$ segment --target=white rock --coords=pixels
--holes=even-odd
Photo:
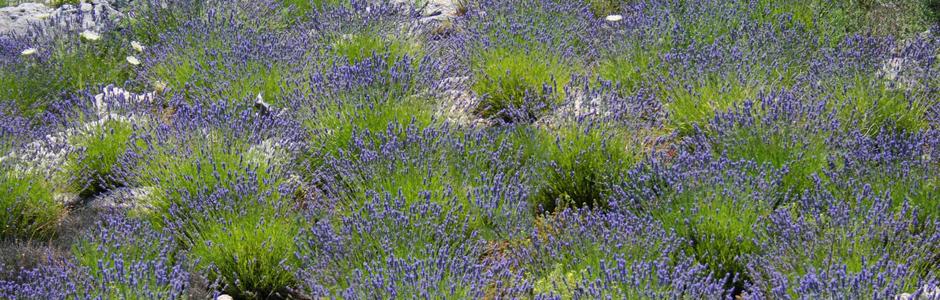
[[[235,299],[231,296],[224,294],[217,296],[216,299],[217,300],[233,300]]]
[[[618,22],[624,19],[622,15],[608,15],[605,19],[606,21],[611,22]]]
[[[32,25],[41,24],[54,10],[40,3],[24,3],[14,7],[6,7],[0,8],[0,35],[8,34],[19,35],[26,34]]]
[[[25,56],[29,56],[34,54],[38,51],[37,50],[36,48],[27,48],[21,52],[21,55]]]
[[[153,92],[141,94],[136,94],[117,87],[109,86],[104,88],[103,92],[94,96],[95,102],[95,106],[98,112],[99,116],[106,116],[112,114],[112,105],[144,103],[153,103],[155,96]]]

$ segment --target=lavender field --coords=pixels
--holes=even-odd
[[[940,299],[940,0],[46,0],[0,1],[0,299]]]

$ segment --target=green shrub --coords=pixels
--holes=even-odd
[[[314,148],[317,153],[313,164],[318,167],[327,157],[337,155],[341,149],[349,151],[355,138],[367,132],[372,134],[383,133],[391,126],[401,128],[413,125],[419,128],[425,128],[433,123],[433,113],[431,103],[422,97],[389,95],[382,91],[370,90],[361,90],[348,95],[342,100],[324,103],[312,117],[305,120],[304,125],[315,139]],[[366,101],[377,101],[370,104]],[[379,98],[369,98],[374,96]]]
[[[6,162],[2,162],[0,172],[0,239],[4,239],[16,237],[27,238],[46,238],[54,234],[57,225],[65,213],[64,206],[53,198],[54,184],[41,175],[17,169],[17,167],[11,166]]]
[[[167,221],[182,221],[182,226],[196,226],[191,232],[195,232],[207,216],[195,211],[187,197],[195,197],[199,195],[207,195],[220,191],[235,191],[242,185],[247,186],[258,193],[274,191],[282,182],[277,175],[282,167],[279,161],[255,157],[261,154],[251,150],[252,146],[246,139],[234,137],[218,131],[213,131],[205,135],[165,141],[145,152],[146,158],[141,161],[137,173],[136,183],[141,186],[153,187],[155,191],[151,192],[137,213],[149,218],[156,227],[160,228],[167,225]],[[164,219],[172,208],[177,210],[173,220]]]
[[[748,83],[746,78],[738,78],[738,76],[723,77],[715,75],[706,75],[701,81],[693,82],[685,82],[675,81],[683,79],[667,79],[661,82],[659,87],[656,87],[668,101],[665,105],[669,112],[669,120],[672,128],[684,134],[692,133],[694,124],[707,130],[707,124],[714,118],[716,113],[726,111],[733,107],[735,103],[741,103],[746,100],[752,99],[758,95],[759,88]]]
[[[153,230],[138,220],[127,219],[122,216],[111,215],[104,218],[91,233],[72,245],[71,252],[76,267],[75,274],[69,274],[83,280],[74,289],[75,297],[121,298],[125,299],[145,296],[151,299],[171,299],[179,297],[179,287],[174,287],[173,276],[180,276],[182,272],[176,268],[182,267],[177,261],[178,255],[174,248],[175,244],[170,238]]]
[[[53,7],[57,8],[67,4],[69,5],[76,6],[77,6],[83,1],[79,0],[52,0],[49,4]]]
[[[678,235],[686,240],[684,251],[709,268],[718,279],[736,275],[737,281],[725,281],[730,285],[741,288],[743,283],[748,280],[746,256],[760,254],[761,250],[757,243],[757,231],[761,220],[772,212],[774,204],[766,201],[761,195],[760,186],[767,184],[744,179],[743,183],[735,179],[726,178],[719,182],[706,182],[664,195],[660,207],[652,203],[650,211],[653,217],[662,223],[666,230],[674,230]]]
[[[867,135],[872,136],[877,134],[884,130],[902,132],[915,133],[928,128],[929,124],[927,117],[930,108],[940,102],[919,96],[915,93],[908,93],[903,90],[890,88],[884,80],[861,77],[856,77],[854,80],[836,84],[826,89],[832,92],[833,100],[830,105],[837,113],[839,120],[846,126],[846,130],[858,130]]]
[[[510,122],[520,118],[533,119],[543,110],[562,101],[564,94],[564,88],[577,70],[575,66],[554,54],[538,50],[528,51],[504,48],[481,49],[482,53],[474,57],[471,63],[474,77],[471,90],[483,99],[475,109],[475,113],[483,117],[500,119]],[[522,112],[515,112],[511,110],[518,110]]]
[[[662,63],[659,55],[666,50],[664,47],[657,47],[654,49],[645,49],[635,44],[626,49],[619,49],[616,53],[601,61],[596,68],[595,71],[600,78],[620,85],[620,89],[628,93],[635,91],[638,88],[644,86],[649,82],[658,78],[657,75],[664,75],[664,70],[655,68]]]
[[[70,189],[78,193],[82,197],[88,197],[105,191],[111,188],[124,185],[116,172],[120,166],[122,158],[128,150],[133,132],[132,125],[124,121],[109,119],[101,122],[70,138],[70,143],[81,151],[70,153],[65,168],[71,182]]]
[[[346,36],[338,37],[332,44],[331,50],[333,55],[343,58],[347,62],[351,64],[357,64],[375,55],[386,59],[390,66],[404,57],[407,56],[415,61],[419,61],[423,55],[423,51],[419,42],[412,38],[402,38],[390,36],[383,36],[379,33],[366,31]]]
[[[569,207],[606,206],[608,186],[616,181],[621,172],[633,166],[639,159],[643,151],[641,145],[630,139],[631,132],[622,129],[566,124],[552,130],[539,129],[525,138],[532,139],[527,142],[525,152],[537,164],[541,164],[539,173],[544,175],[536,190],[530,197],[530,203],[535,212],[549,212]]]
[[[230,214],[220,222],[208,222],[202,230],[197,233],[190,253],[193,259],[199,262],[200,267],[207,269],[211,280],[220,279],[224,287],[224,292],[242,299],[269,299],[272,295],[296,284],[297,280],[293,275],[300,263],[295,253],[297,249],[294,239],[300,231],[301,223],[289,217],[278,216],[266,207],[257,207],[240,214]]]
[[[53,45],[49,59],[38,59],[36,54],[29,56],[20,56],[18,62],[0,66],[0,96],[4,100],[13,100],[24,114],[33,115],[43,111],[48,103],[59,99],[61,94],[76,93],[110,84],[122,85],[135,76],[135,68],[126,62],[127,48],[120,39],[111,34],[106,34],[96,41],[79,40],[78,36],[70,36],[64,41]]]
[[[815,132],[796,126],[765,124],[759,124],[752,126],[739,127],[717,139],[715,146],[716,154],[723,154],[733,161],[750,161],[762,166],[770,166],[777,170],[787,169],[780,183],[784,192],[800,193],[815,186],[813,175],[822,175],[829,162],[830,151],[826,144],[826,138],[823,133]]]

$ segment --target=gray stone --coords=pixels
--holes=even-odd
[[[123,15],[116,10],[105,0],[93,0],[81,3],[78,7],[70,5],[64,5],[55,9],[39,3],[26,3],[13,7],[0,8],[0,35],[12,35],[19,36],[27,34],[32,30],[44,33],[72,33],[87,30],[102,32],[108,28],[109,24],[120,19]]]
[[[0,8],[0,35],[11,34],[21,35],[26,33],[33,24],[40,24],[47,21],[54,11],[53,9],[42,4],[34,3],[24,3],[17,6]]]

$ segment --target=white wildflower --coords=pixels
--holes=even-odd
[[[127,56],[126,59],[128,63],[135,66],[140,65],[141,62],[134,56]]]
[[[611,22],[618,22],[622,20],[624,16],[620,15],[608,15],[605,19],[606,21]]]
[[[22,51],[21,50],[21,55],[25,56],[29,56],[35,54],[38,50],[35,48],[28,48]]]
[[[131,44],[132,48],[138,52],[143,52],[144,48],[145,48],[143,45],[136,41],[132,41]]]
[[[79,34],[84,39],[90,41],[96,41],[100,39],[100,35],[98,33],[88,30],[86,30]]]

